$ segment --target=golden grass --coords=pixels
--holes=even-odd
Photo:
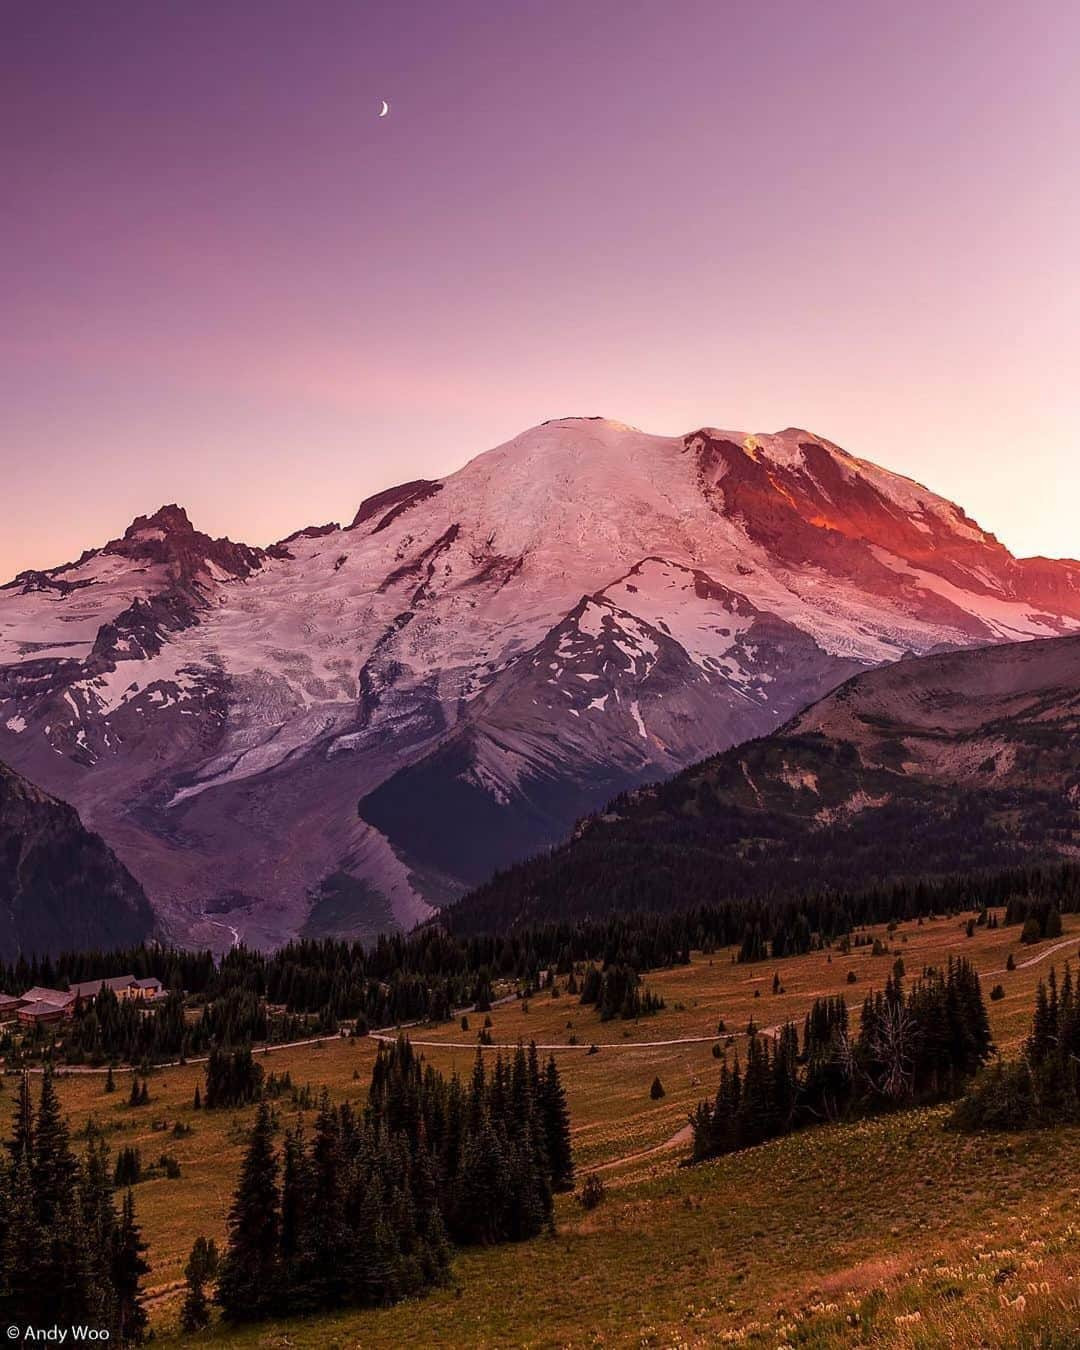
[[[766,1345],[979,1345],[980,1340],[948,1340],[986,1317],[999,1335],[1020,1335],[1040,1317],[1072,1318],[1075,1273],[1068,1250],[1077,1203],[1066,1186],[1080,1159],[1080,1132],[1062,1131],[1007,1140],[969,1140],[943,1132],[943,1113],[921,1111],[886,1120],[807,1132],[695,1169],[678,1169],[679,1151],[662,1152],[604,1171],[609,1200],[587,1215],[568,1197],[558,1202],[559,1235],[522,1246],[459,1254],[454,1263],[455,1287],[396,1308],[244,1330],[213,1329],[207,1336],[221,1344],[253,1346],[458,1345],[716,1345],[728,1339]],[[979,930],[968,940],[962,920],[943,919],[877,934],[893,949],[887,957],[819,953],[751,967],[733,964],[727,951],[645,977],[667,1004],[663,1012],[633,1023],[605,1022],[565,993],[497,1007],[490,1013],[494,1041],[554,1043],[570,1104],[579,1169],[611,1162],[662,1143],[685,1123],[688,1110],[715,1087],[714,1042],[649,1047],[642,1042],[713,1034],[721,1016],[742,1047],[749,1018],[763,1028],[803,1015],[817,995],[843,992],[856,1011],[865,993],[883,983],[900,953],[910,977],[953,954],[968,956],[984,976],[984,992],[1000,981],[1007,998],[988,1005],[998,1045],[1013,1051],[1026,1032],[1036,981],[1075,952],[1075,946],[1025,970],[1003,972],[1009,950],[1021,962],[1052,947],[1020,948],[1018,929]],[[166,1151],[181,1160],[182,1177],[145,1182],[136,1189],[139,1216],[151,1250],[150,1305],[155,1332],[168,1339],[176,1322],[183,1263],[196,1235],[221,1239],[251,1111],[194,1112],[191,1102],[202,1066],[184,1066],[153,1075],[149,1107],[129,1109],[124,1076],[107,1096],[100,1077],[65,1077],[60,1088],[74,1129],[91,1117],[110,1132],[111,1145],[136,1144],[147,1163]],[[376,1044],[332,1039],[322,1046],[276,1051],[262,1062],[299,1084],[326,1085],[335,1099],[362,1100]],[[1035,1277],[987,1283],[975,1258],[1000,1228],[1002,1250],[1021,1231],[1047,1244]],[[472,1013],[467,1034],[457,1024],[412,1030],[413,1039],[437,1043],[423,1052],[442,1071],[468,1074],[475,1051],[471,1042],[485,1019]],[[668,1095],[653,1103],[648,1088],[658,1074]],[[1080,939],[1080,921],[1069,915],[1064,937]],[[955,1266],[960,1295],[940,1283]],[[195,1132],[177,1139],[170,1128],[179,1119]],[[771,994],[774,969],[786,992]],[[987,1345],[1039,1343],[990,1339]]]

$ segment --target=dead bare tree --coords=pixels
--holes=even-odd
[[[881,1067],[879,1081],[873,1085],[877,1090],[894,1101],[901,1101],[910,1094],[913,1086],[915,1019],[900,999],[889,999],[876,1015],[870,1041],[871,1054]]]

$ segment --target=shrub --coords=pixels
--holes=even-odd
[[[598,1206],[603,1200],[606,1194],[604,1184],[598,1174],[592,1173],[586,1177],[578,1197],[579,1202],[584,1209],[591,1210]]]
[[[951,1122],[958,1128],[965,1131],[988,1130],[1017,1130],[1025,1128],[1032,1122],[1033,1108],[1031,1093],[1031,1078],[1026,1066],[1018,1062],[1004,1064],[999,1062],[976,1080],[957,1104]]]

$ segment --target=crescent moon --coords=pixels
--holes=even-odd
[[[383,100],[378,115],[381,119],[389,114],[389,103],[385,100]]]

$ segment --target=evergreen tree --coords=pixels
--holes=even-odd
[[[566,1098],[553,1053],[548,1060],[538,1095],[552,1190],[558,1192],[572,1191],[574,1187],[574,1169],[570,1125],[570,1116]]]
[[[804,1022],[802,1050],[794,1026],[783,1026],[773,1042],[752,1034],[743,1074],[722,1060],[716,1100],[700,1104],[692,1116],[694,1161],[738,1149],[816,1122],[955,1096],[986,1061],[992,1048],[989,1024],[977,974],[968,962],[951,960],[946,971],[928,971],[905,995],[900,971],[894,970],[883,989],[865,998],[856,1041],[849,1036],[847,1008],[842,998],[817,999]],[[1044,995],[1046,1013],[1037,1017],[1037,1025],[1053,1025],[1055,996]]]
[[[25,1149],[13,1164],[8,1179],[2,1255],[2,1305],[4,1315],[10,1324],[40,1325],[44,1320],[51,1291],[42,1284],[42,1274],[49,1266],[49,1235],[41,1223],[34,1191],[30,1157]]]
[[[250,1044],[231,1049],[216,1047],[211,1051],[206,1067],[206,1082],[205,1105],[208,1109],[245,1105],[259,1099],[263,1093],[264,1074],[262,1066],[255,1062]]]
[[[108,1150],[101,1136],[93,1132],[89,1139],[82,1169],[81,1199],[82,1207],[82,1224],[87,1262],[85,1274],[87,1293],[86,1319],[88,1323],[112,1327],[117,1325],[118,1315],[117,1299],[112,1277],[111,1257],[117,1220],[109,1171]]]
[[[25,1157],[28,1161],[32,1157],[34,1120],[29,1074],[25,1072],[21,1076],[11,1136],[7,1145],[13,1164]]]
[[[310,1273],[310,1287],[306,1292],[313,1306],[322,1308],[339,1306],[345,1299],[347,1257],[349,1242],[345,1213],[345,1198],[341,1182],[346,1165],[341,1134],[341,1121],[331,1104],[328,1092],[324,1089],[320,1098],[307,1169],[310,1188],[310,1241],[317,1258]]]
[[[112,1269],[116,1303],[116,1324],[120,1343],[135,1344],[143,1340],[148,1319],[141,1302],[141,1283],[143,1276],[149,1272],[149,1266],[144,1257],[146,1246],[136,1219],[132,1192],[128,1190],[125,1195],[114,1241]]]
[[[210,1305],[205,1291],[207,1286],[216,1276],[218,1264],[218,1255],[216,1245],[213,1240],[201,1236],[195,1240],[185,1268],[185,1295],[181,1310],[181,1327],[187,1333],[193,1333],[205,1327],[210,1322]]]
[[[117,1189],[128,1188],[138,1183],[142,1178],[142,1168],[140,1151],[134,1147],[127,1146],[122,1148],[118,1151],[114,1170],[113,1183]]]
[[[216,1296],[226,1319],[235,1322],[260,1320],[271,1312],[278,1294],[280,1219],[280,1200],[277,1184],[279,1166],[273,1144],[273,1129],[269,1106],[260,1103],[241,1170],[239,1184],[228,1221],[229,1243],[222,1261]]]
[[[70,1147],[68,1131],[56,1091],[52,1070],[47,1068],[43,1074],[33,1141],[31,1169],[39,1220],[45,1229],[53,1226],[74,1186],[78,1165]]]

